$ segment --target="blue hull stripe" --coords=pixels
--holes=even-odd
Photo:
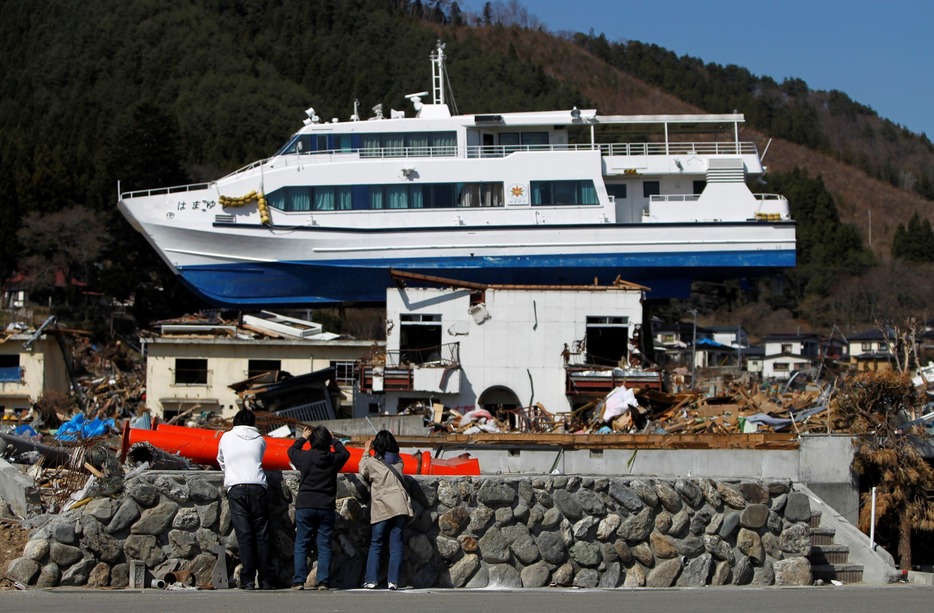
[[[342,302],[385,303],[387,288],[393,285],[388,269],[393,268],[465,281],[495,284],[593,284],[595,279],[607,286],[617,277],[650,287],[649,298],[688,297],[692,280],[720,281],[731,278],[765,276],[795,265],[795,250],[782,251],[708,252],[689,254],[635,254],[596,256],[552,256],[355,260],[342,260],[338,262],[279,262],[187,267],[178,271],[183,283],[209,302],[224,306],[239,307],[244,306],[330,304]]]

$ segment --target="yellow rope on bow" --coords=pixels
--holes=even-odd
[[[226,208],[230,208],[246,206],[256,200],[260,217],[262,223],[268,225],[271,220],[267,202],[263,193],[254,190],[240,197],[233,197],[219,196],[219,202],[222,207]]]

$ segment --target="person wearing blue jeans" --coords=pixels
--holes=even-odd
[[[365,589],[375,589],[378,584],[378,577],[382,551],[387,535],[389,543],[389,561],[387,573],[388,588],[393,591],[399,587],[404,548],[404,531],[409,519],[413,514],[413,506],[402,475],[403,465],[397,441],[389,431],[383,430],[376,434],[373,440],[366,443],[359,467],[360,476],[370,484],[371,492],[370,510],[371,530],[371,541],[367,559],[364,583]],[[375,455],[370,455],[371,445]]]
[[[317,550],[317,562],[316,585],[319,590],[329,588],[330,582],[331,536],[335,521],[337,474],[349,458],[350,454],[340,441],[332,438],[331,434],[324,426],[318,426],[314,429],[304,428],[302,434],[288,450],[289,461],[300,473],[300,482],[295,505],[296,536],[294,550],[294,571],[291,588],[300,590],[304,588],[308,573],[307,557],[311,539],[315,537]],[[310,441],[311,447],[308,451],[304,449],[305,441]]]

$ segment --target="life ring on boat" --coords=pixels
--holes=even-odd
[[[240,197],[229,197],[221,195],[218,199],[221,206],[225,208],[232,208],[245,206],[256,200],[261,223],[268,225],[271,221],[268,205],[267,201],[263,192],[254,190]]]

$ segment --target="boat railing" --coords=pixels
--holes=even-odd
[[[176,186],[143,190],[137,190],[121,193],[121,198],[124,199],[160,195],[189,192],[207,189],[212,183],[197,183],[193,184]]]
[[[667,194],[663,195],[650,195],[650,203],[663,202],[696,202],[700,199],[700,194]]]
[[[366,159],[409,158],[479,158],[506,157],[515,153],[584,151],[599,150],[603,156],[690,155],[706,156],[717,155],[757,155],[757,146],[752,142],[654,142],[650,143],[564,143],[533,145],[486,145],[458,146],[447,145],[437,146],[371,147],[351,149],[335,149],[300,153],[301,161],[312,161],[329,162],[338,159],[357,158]],[[249,164],[227,176],[233,176],[253,169],[264,164],[274,158],[270,158]]]

